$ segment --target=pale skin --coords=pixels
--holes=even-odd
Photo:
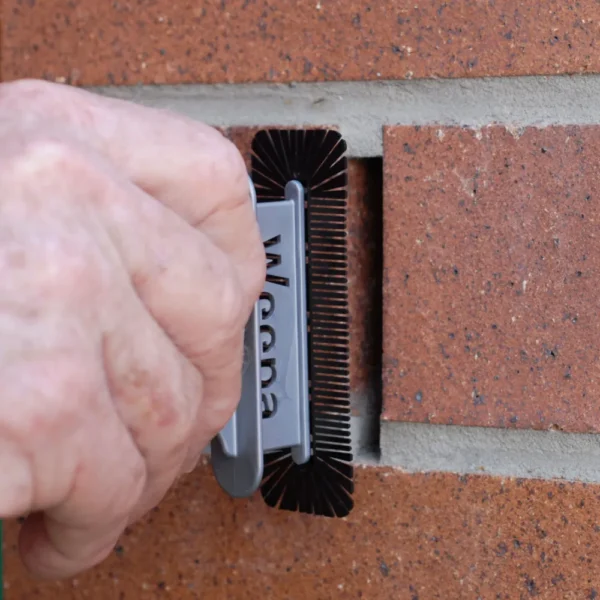
[[[248,191],[247,169],[237,149],[216,130],[173,114],[106,98],[65,86],[35,81],[0,84],[0,380],[3,386],[0,407],[0,519],[28,515],[20,534],[20,556],[34,575],[52,578],[68,577],[99,564],[112,551],[124,529],[158,504],[179,476],[194,469],[204,448],[233,414],[240,396],[243,329],[265,280],[265,256]]]

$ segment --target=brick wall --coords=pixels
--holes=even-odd
[[[349,143],[353,413],[357,444],[356,506],[347,520],[325,520],[268,510],[259,498],[239,502],[223,496],[205,460],[145,521],[128,531],[108,563],[76,580],[44,585],[28,580],[15,558],[16,523],[7,524],[5,575],[8,599],[29,598],[275,598],[455,599],[598,598],[600,593],[600,331],[597,296],[599,231],[600,81],[600,5],[595,0],[526,2],[517,0],[337,1],[286,2],[277,0],[94,2],[58,0],[3,0],[0,61],[4,80],[37,76],[177,110],[224,128],[246,156],[256,127],[325,124],[339,127]]]

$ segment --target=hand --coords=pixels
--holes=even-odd
[[[177,477],[195,467],[203,449],[233,414],[240,396],[244,326],[264,284],[265,256],[250,199],[245,165],[236,148],[214,129],[171,114],[97,96],[69,87],[34,81],[0,84],[0,382],[0,519],[29,514],[21,531],[20,548],[25,565],[35,574],[48,577],[67,577],[98,564],[110,553],[124,528],[159,503]]]

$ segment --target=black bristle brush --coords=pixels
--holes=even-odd
[[[345,517],[353,508],[353,474],[350,423],[348,268],[346,221],[347,205],[347,172],[346,145],[338,131],[320,129],[308,130],[290,130],[271,129],[258,132],[252,142],[251,173],[258,203],[283,200],[286,183],[292,180],[300,181],[305,191],[305,208],[307,305],[311,457],[308,462],[300,465],[295,463],[289,449],[265,454],[261,494],[268,505],[282,509],[332,517]]]

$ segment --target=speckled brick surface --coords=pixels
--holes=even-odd
[[[547,600],[571,598],[581,600],[597,598],[600,591],[600,489],[582,485],[447,475],[410,475],[385,468],[358,469],[355,511],[346,520],[328,520],[267,509],[259,497],[250,501],[229,500],[217,487],[208,466],[203,466],[181,483],[152,516],[126,533],[112,557],[104,565],[77,579],[57,584],[40,584],[29,580],[21,569],[14,550],[16,527],[12,522],[7,527],[5,576],[7,600],[53,599],[146,600],[161,598],[227,600],[249,599],[298,600],[362,599],[367,600],[475,600],[479,598],[501,600],[540,598]]]
[[[391,127],[385,133],[384,255],[384,415],[385,419],[454,424],[533,428],[556,428],[571,431],[599,431],[600,322],[598,318],[600,269],[600,126],[513,130],[495,127],[481,129]]]
[[[424,2],[401,0],[298,0],[229,0],[220,2],[176,0],[125,2],[73,0],[4,0],[3,70],[6,78],[39,77],[85,85],[108,84],[271,81],[366,80],[598,72],[600,67],[599,38],[600,8],[596,0],[527,2],[520,0],[431,0]]]

